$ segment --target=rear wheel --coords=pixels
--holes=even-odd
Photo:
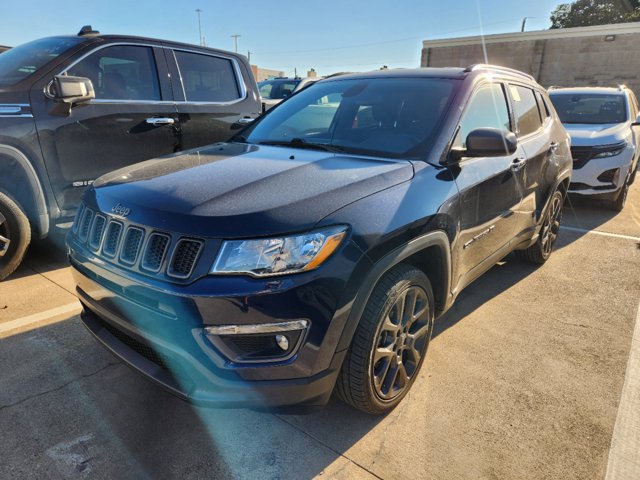
[[[543,221],[539,237],[535,243],[526,249],[516,251],[516,255],[520,258],[528,262],[536,264],[544,264],[551,255],[559,231],[562,215],[563,201],[564,201],[562,193],[557,190],[553,194],[550,201],[549,207]]]
[[[337,394],[345,402],[367,413],[382,414],[392,410],[405,397],[416,378],[424,359],[431,336],[434,316],[432,288],[428,279],[422,271],[407,265],[399,265],[385,275],[375,288],[368,301],[343,365],[336,387]]]
[[[9,276],[20,264],[29,245],[31,238],[31,231],[28,219],[18,204],[5,194],[0,191],[0,281]]]

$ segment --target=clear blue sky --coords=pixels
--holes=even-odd
[[[234,48],[232,34],[239,34],[239,52],[252,51],[252,62],[262,67],[282,70],[290,75],[296,66],[300,74],[314,67],[321,75],[339,71],[359,71],[375,69],[383,65],[391,67],[415,67],[420,65],[421,40],[519,31],[522,18],[528,16],[527,30],[547,29],[549,25],[549,14],[561,0],[473,0],[451,1],[403,0],[303,0],[294,1],[236,0],[219,1],[209,0],[104,0],[98,1],[82,0],[8,0],[0,8],[0,43],[13,46],[40,37],[58,34],[76,33],[82,25],[89,24],[104,33],[125,33],[193,43],[199,43],[196,8],[202,9],[202,31],[209,46],[230,50]]]

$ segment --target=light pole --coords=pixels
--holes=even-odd
[[[202,46],[204,46],[201,27],[201,14],[203,11],[199,8],[195,10],[197,14],[198,18],[199,38],[199,44]]]
[[[235,51],[237,54],[238,50],[238,38],[242,36],[238,34],[234,34],[236,35],[231,35],[231,38],[234,38],[235,44]]]
[[[526,22],[528,18],[535,18],[533,17],[524,17],[522,21],[521,30],[521,32],[524,32],[525,30]]]

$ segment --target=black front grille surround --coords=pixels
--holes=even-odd
[[[126,269],[180,283],[185,283],[194,276],[200,261],[207,249],[207,245],[210,245],[208,257],[209,263],[213,262],[216,247],[220,244],[219,240],[207,241],[189,236],[156,231],[148,227],[130,223],[124,218],[95,211],[85,205],[81,205],[72,230],[80,243],[85,244],[96,256]],[[208,268],[199,270],[201,274],[207,274]]]

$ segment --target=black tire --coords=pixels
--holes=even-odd
[[[610,205],[612,209],[619,212],[622,211],[625,205],[629,190],[632,176],[628,176],[616,199],[612,201]]]
[[[23,259],[31,240],[31,230],[28,218],[18,204],[5,193],[0,192],[0,249],[5,249],[3,256],[0,256],[0,281],[2,281],[15,271]],[[7,248],[6,240],[10,241]]]
[[[545,214],[539,236],[536,242],[525,250],[520,250],[516,251],[516,255],[521,259],[530,263],[541,265],[545,263],[551,255],[558,233],[562,217],[562,211],[564,200],[563,194],[557,189],[551,197],[548,210]]]
[[[409,391],[419,372],[425,357],[433,329],[434,303],[431,284],[423,272],[409,265],[400,264],[385,274],[375,287],[367,303],[344,362],[336,386],[336,393],[341,400],[366,413],[378,415],[387,413],[397,406]],[[412,305],[412,315],[406,315],[405,304]],[[384,355],[374,361],[374,355],[384,351]],[[388,327],[397,327],[394,334]]]

